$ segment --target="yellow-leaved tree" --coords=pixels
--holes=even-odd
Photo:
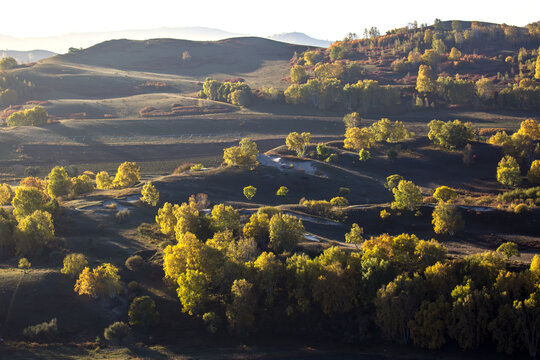
[[[140,179],[140,167],[134,162],[123,162],[118,168],[115,178],[113,182],[113,188],[123,188],[130,187],[138,183]]]
[[[363,128],[353,127],[347,129],[345,134],[344,147],[351,150],[358,151],[362,149],[366,149],[370,148],[375,141],[374,137],[370,129],[365,127]]]
[[[100,171],[96,176],[96,185],[97,189],[109,189],[113,188],[113,178],[105,171]]]
[[[0,185],[0,205],[5,205],[9,203],[13,198],[14,194],[12,187],[8,184],[5,184],[5,183]]]
[[[257,156],[259,153],[256,143],[252,141],[248,138],[243,138],[239,143],[239,145],[227,148],[224,149],[224,153],[223,158],[225,163],[230,166],[248,166],[257,164]]]
[[[61,273],[74,277],[78,277],[79,275],[88,264],[88,262],[84,254],[78,253],[73,253],[66,256],[63,261],[63,268],[61,269]]]
[[[118,273],[118,268],[108,262],[91,270],[87,266],[82,270],[76,283],[74,289],[79,295],[89,295],[95,298],[102,296],[107,296],[112,297],[118,294],[122,287],[120,281],[120,277]]]
[[[157,205],[159,201],[159,193],[155,186],[150,182],[146,182],[143,186],[141,192],[142,197],[140,199],[141,201],[146,203],[152,206],[157,206]]]
[[[295,151],[299,157],[303,157],[307,148],[310,144],[311,134],[307,132],[304,132],[300,134],[297,132],[291,132],[286,139],[286,144],[289,150]]]

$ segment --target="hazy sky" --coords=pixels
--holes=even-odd
[[[367,1],[363,0],[272,0],[266,1],[244,0],[128,0],[93,0],[89,1],[71,0],[30,0],[14,1],[2,1],[0,34],[29,37],[56,35],[72,32],[87,32],[165,27],[200,26],[217,28],[231,32],[264,36],[285,32],[300,31],[317,38],[333,40],[342,38],[349,32],[362,33],[364,27],[376,26],[383,31],[414,21],[432,23],[436,17],[442,19],[479,20],[523,26],[528,23],[540,20],[540,0],[501,1],[471,0]]]

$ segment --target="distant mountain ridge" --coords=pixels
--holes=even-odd
[[[19,51],[26,52],[30,49],[45,49],[50,52],[61,53],[67,53],[70,48],[87,48],[106,41],[118,39],[140,40],[157,39],[163,39],[165,38],[198,41],[213,41],[222,40],[235,37],[248,36],[251,34],[244,34],[234,33],[214,28],[200,27],[164,27],[153,29],[137,29],[105,32],[71,33],[63,35],[44,37],[36,37],[18,38],[4,35],[0,35],[0,47],[4,49],[11,49],[8,51]],[[304,45],[320,47],[328,47],[331,43],[331,41],[315,39],[303,33],[296,32],[272,35],[266,38],[278,41],[299,45]],[[19,62],[30,62],[23,53]]]
[[[13,57],[20,64],[30,63],[34,62],[57,55],[55,52],[44,50],[19,51],[16,50],[5,50],[0,52],[0,58],[9,57]]]
[[[309,36],[304,33],[298,32],[292,32],[288,33],[275,34],[267,38],[274,40],[293,44],[302,45],[312,46],[326,48],[331,45],[332,42],[328,40],[322,40],[313,38]]]

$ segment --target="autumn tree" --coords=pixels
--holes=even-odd
[[[354,112],[346,114],[343,118],[343,121],[346,129],[352,128],[355,127],[359,127],[362,121],[362,118],[361,118],[359,113],[355,112]]]
[[[475,135],[472,127],[472,123],[462,123],[461,121],[457,120],[445,122],[435,119],[428,123],[429,130],[428,137],[434,144],[449,148],[462,148],[470,141],[474,139]]]
[[[511,257],[515,256],[519,256],[519,252],[518,245],[512,242],[507,242],[502,244],[498,247],[496,251],[499,253],[503,254],[506,258],[508,261]]]
[[[363,162],[364,162],[370,159],[371,158],[371,154],[369,150],[363,149],[362,148],[359,152],[359,160]]]
[[[394,175],[389,175],[386,179],[386,181],[384,185],[384,187],[390,191],[397,187],[400,181],[404,180],[404,179],[401,175],[397,174],[392,174]]]
[[[128,312],[129,324],[131,326],[137,327],[145,330],[149,329],[153,327],[158,324],[159,318],[159,314],[156,309],[156,305],[154,301],[148,296],[143,296],[134,298],[130,305]]]
[[[476,92],[479,98],[485,101],[491,100],[494,98],[495,92],[495,87],[493,82],[491,79],[482,77],[482,78],[478,80],[475,84],[476,88]]]
[[[17,255],[30,256],[40,255],[43,249],[54,237],[54,227],[51,216],[47,211],[36,210],[30,215],[20,219],[17,226],[16,247]]]
[[[81,176],[75,177],[71,179],[71,190],[74,195],[80,195],[92,192],[94,189],[94,181],[86,174],[82,174]]]
[[[178,285],[177,294],[182,305],[182,311],[186,312],[190,315],[198,314],[203,304],[207,299],[208,295],[208,287],[209,283],[208,276],[199,270],[187,269],[186,271],[180,274],[177,280]]]
[[[451,293],[452,303],[452,308],[449,314],[449,323],[448,332],[450,337],[456,340],[459,346],[463,349],[476,349],[485,341],[488,335],[489,306],[490,302],[489,296],[485,290],[477,290],[469,279],[466,284],[457,286]]]
[[[124,162],[119,166],[115,177],[113,181],[113,188],[125,188],[130,187],[138,183],[140,179],[140,167],[134,162]]]
[[[455,190],[449,187],[445,186],[441,186],[436,189],[433,195],[433,196],[437,201],[441,202],[447,202],[452,201],[457,198],[457,194]]]
[[[360,244],[364,241],[363,235],[364,231],[364,229],[360,227],[357,223],[353,223],[349,233],[346,233],[345,236],[346,243],[350,244],[354,244],[357,249]]]
[[[280,186],[276,193],[277,196],[286,197],[288,195],[289,191],[289,189],[285,186]]]
[[[107,296],[112,297],[118,294],[122,287],[118,273],[118,268],[109,263],[105,263],[91,270],[87,267],[84,268],[75,284],[75,291],[80,295],[88,295],[96,298],[100,296]]]
[[[303,157],[307,148],[310,144],[311,134],[307,132],[304,132],[300,134],[296,132],[291,132],[286,139],[286,144],[289,150],[295,151],[299,157]]]
[[[246,199],[250,200],[256,195],[257,189],[253,186],[248,186],[243,188],[243,193],[246,198]]]
[[[306,81],[307,79],[307,75],[306,71],[304,67],[300,65],[295,65],[291,68],[290,73],[291,81],[294,83],[302,83]]]
[[[145,182],[145,183],[142,188],[141,193],[142,197],[139,199],[143,202],[148,204],[152,206],[157,206],[157,205],[159,201],[159,193],[155,186],[150,182]]]
[[[84,254],[78,253],[67,254],[63,261],[63,267],[60,273],[68,275],[75,278],[79,276],[79,275],[88,264],[88,262]]]
[[[460,59],[462,55],[461,51],[454,47],[453,46],[448,57],[449,60],[451,60],[455,61],[460,60]]]
[[[394,201],[391,208],[404,210],[406,209],[411,211],[418,207],[422,202],[422,196],[420,188],[410,181],[401,180],[396,187],[392,189],[394,197]]]
[[[375,141],[380,142],[384,141],[389,143],[393,143],[398,142],[407,138],[411,136],[411,135],[405,128],[402,122],[400,121],[391,122],[388,118],[383,118],[378,121],[373,123],[370,128],[372,134],[373,134]]]
[[[536,185],[540,184],[540,160],[534,160],[531,165],[530,169],[527,174],[528,181],[532,184]]]
[[[416,86],[416,90],[420,93],[425,94],[429,94],[434,92],[436,88],[435,77],[430,66],[426,65],[420,65],[417,80]]]
[[[456,206],[449,204],[445,202],[440,202],[436,206],[433,212],[432,217],[432,224],[434,225],[434,229],[435,233],[440,234],[448,234],[452,236],[464,229],[464,223],[463,219]]]
[[[0,70],[9,70],[14,68],[18,65],[16,59],[12,57],[3,57],[0,61]]]
[[[277,252],[288,251],[292,251],[303,238],[304,232],[304,228],[301,221],[295,217],[284,214],[276,214],[269,220],[269,233],[270,247]]]
[[[178,205],[174,205],[174,206],[170,203],[166,202],[163,207],[158,210],[158,214],[155,219],[157,223],[160,227],[161,232],[166,235],[173,235],[174,231],[177,221],[175,214]]]
[[[526,119],[520,123],[520,128],[518,132],[518,133],[531,139],[531,140],[540,141],[540,124],[537,120],[531,119]]]
[[[422,279],[417,273],[412,277],[403,274],[399,276],[378,291],[375,301],[376,309],[376,322],[386,338],[401,343],[408,344],[410,336],[410,330],[409,325],[410,321],[414,319],[415,314],[418,310],[425,292],[425,287]]]
[[[498,164],[497,171],[497,181],[506,186],[518,186],[521,182],[521,173],[519,165],[513,157],[509,156],[504,156]]]
[[[439,296],[436,301],[430,301],[426,300],[422,302],[418,311],[414,314],[414,318],[409,322],[410,334],[413,343],[423,348],[431,349],[432,350],[441,348],[446,343],[447,321],[448,314],[451,308],[449,303],[445,300],[443,296]]]
[[[199,227],[199,211],[195,202],[190,200],[189,203],[183,203],[179,206],[175,206],[173,209],[176,220],[174,230],[177,240],[184,234],[189,232],[192,233],[196,233]]]
[[[263,213],[256,213],[251,215],[249,220],[244,226],[242,231],[244,236],[248,238],[253,238],[257,242],[259,246],[263,249],[268,245],[269,237],[269,224],[270,218],[267,214]]]
[[[211,212],[212,226],[218,231],[230,230],[235,231],[240,227],[240,216],[238,212],[232,207],[227,205],[219,204],[214,206]]]
[[[42,191],[36,188],[32,187],[18,187],[12,200],[12,205],[14,209],[13,214],[18,218],[22,218],[30,215],[37,210],[44,210],[47,203],[46,198]]]
[[[369,128],[363,128],[353,127],[347,129],[345,134],[344,147],[351,150],[358,151],[361,149],[369,149],[375,142],[374,136]]]
[[[112,189],[113,187],[113,181],[114,179],[105,171],[100,171],[96,176],[96,185],[97,189]]]
[[[0,205],[5,205],[9,203],[10,203],[13,198],[14,194],[12,187],[8,184],[5,183],[0,185]]]
[[[229,166],[249,166],[257,164],[257,156],[259,153],[256,143],[252,141],[248,138],[244,138],[239,142],[239,146],[235,146],[224,149],[224,156],[223,154],[224,162]]]
[[[70,192],[71,182],[68,175],[66,171],[63,167],[57,166],[51,170],[48,176],[48,181],[47,190],[50,197],[53,198],[66,195]]]
[[[231,288],[231,302],[227,305],[226,314],[231,330],[240,335],[247,335],[253,329],[255,322],[256,299],[253,287],[253,284],[244,279],[238,279],[240,280],[235,280]]]
[[[538,56],[537,54],[535,69],[535,79],[539,80],[540,78],[540,46],[537,52]]]

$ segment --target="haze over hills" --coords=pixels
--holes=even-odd
[[[35,50],[25,51],[9,50],[5,50],[0,53],[0,58],[9,57],[13,57],[17,62],[21,64],[35,62],[47,58],[57,55],[57,53],[46,50]]]
[[[87,48],[102,42],[115,39],[143,40],[166,38],[199,41],[212,41],[247,35],[250,34],[242,34],[229,32],[218,29],[203,27],[179,27],[171,28],[163,27],[165,28],[147,29],[137,29],[107,32],[84,32],[70,33],[56,36],[19,38],[4,35],[0,35],[0,44],[3,49],[7,49],[21,51],[26,51],[34,49],[44,49],[58,53],[67,53],[69,48]],[[327,47],[331,42],[312,38],[307,35],[302,33],[295,32],[293,33],[286,33],[270,36],[268,38],[288,43],[322,47]]]
[[[304,33],[298,32],[293,32],[289,33],[284,33],[272,35],[267,38],[274,40],[294,44],[321,47],[325,48],[331,45],[332,41],[316,39],[309,36]]]

